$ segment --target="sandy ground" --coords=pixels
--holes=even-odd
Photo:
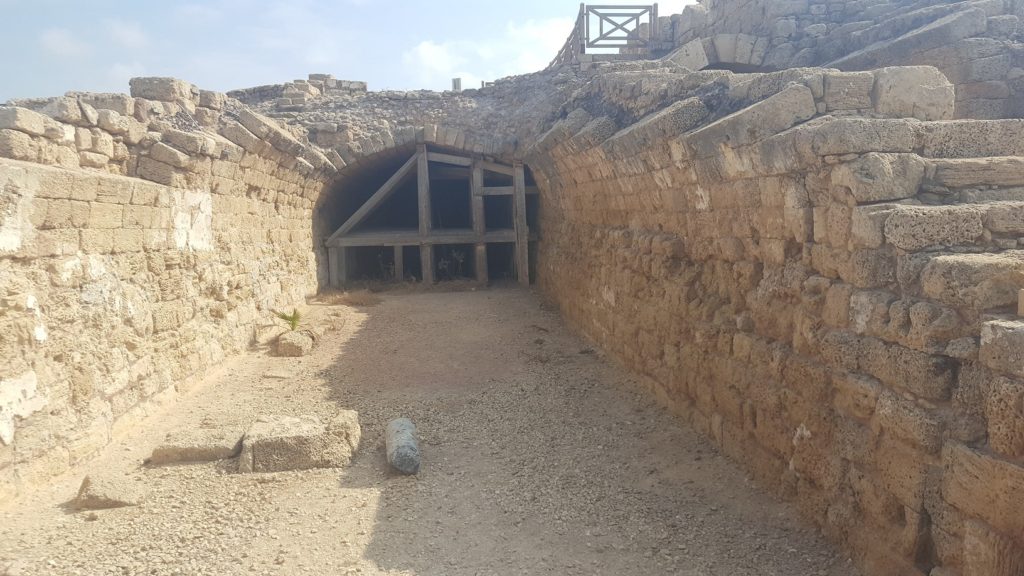
[[[276,358],[259,349],[227,363],[169,411],[151,418],[146,426],[112,444],[97,462],[22,497],[0,514],[0,559],[17,560],[11,573],[56,575],[269,574],[505,575],[518,574],[657,575],[855,575],[851,564],[798,519],[793,511],[757,489],[735,465],[657,406],[632,378],[579,340],[531,293],[515,289],[386,295],[382,304],[368,308],[318,307],[313,317],[341,324],[307,358]],[[166,433],[187,427],[246,426],[260,414],[331,416],[338,408],[358,409],[364,435],[359,454],[348,469],[248,475],[235,474],[235,461],[152,468],[141,462]],[[86,473],[120,474],[148,491],[141,506],[94,512],[71,512],[66,506]],[[388,419],[409,416],[419,425],[424,462],[417,477],[392,476],[385,463],[382,431]]]

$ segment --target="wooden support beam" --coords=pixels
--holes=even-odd
[[[328,241],[333,240],[350,232],[383,203],[395,190],[401,182],[411,171],[416,164],[419,158],[418,154],[412,157],[394,174],[330,237]]]
[[[475,247],[475,264],[476,278],[478,282],[485,284],[489,282],[489,278],[487,252],[487,244],[477,244]]]
[[[435,281],[434,266],[434,249],[433,245],[420,245],[421,265],[421,272],[423,284],[433,284]]]
[[[509,176],[514,176],[514,171],[513,167],[488,161],[483,161],[483,168],[484,170],[506,175]]]
[[[512,243],[516,241],[516,231],[512,229],[498,229],[487,231],[481,235],[476,233],[471,229],[444,229],[431,231],[427,236],[421,236],[417,230],[387,230],[367,232],[358,232],[336,239],[330,246],[335,248],[350,247],[382,247],[428,245],[494,243]]]
[[[394,279],[396,282],[400,282],[404,281],[404,246],[393,246],[394,254]]]
[[[432,217],[430,191],[429,168],[429,164],[427,150],[425,144],[419,144],[417,148],[418,171],[417,174],[418,196],[419,218],[419,231],[421,236],[426,236],[430,231],[432,227]]]
[[[331,288],[336,289],[340,289],[348,282],[347,249],[343,247],[335,247],[333,246],[328,248],[329,283]]]
[[[486,228],[486,220],[483,194],[484,186],[484,176],[481,160],[474,160],[473,165],[471,179],[471,206],[473,230],[477,235],[484,235]]]
[[[428,155],[428,160],[432,162],[437,162],[441,163],[467,167],[471,166],[473,162],[472,158],[441,153],[430,152]]]
[[[485,196],[510,196],[514,194],[514,186],[503,186],[499,187],[483,187],[480,191],[480,195]],[[526,195],[534,195],[539,194],[539,189],[534,186],[528,186],[525,190]]]
[[[527,221],[526,202],[525,169],[521,161],[516,161],[514,165],[514,172],[513,176],[514,190],[513,200],[514,208],[514,225],[516,236],[515,248],[517,277],[520,284],[526,286],[530,285],[529,268],[529,233]]]

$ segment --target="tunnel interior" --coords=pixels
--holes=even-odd
[[[456,280],[476,277],[476,243],[486,244],[486,268],[483,277],[501,281],[516,277],[515,243],[508,240],[515,227],[514,178],[508,165],[483,170],[483,189],[490,191],[482,196],[484,230],[493,236],[480,238],[473,221],[472,168],[434,158],[429,161],[430,191],[430,234],[440,237],[426,239],[420,234],[418,172],[415,164],[396,181],[387,197],[346,234],[345,238],[358,237],[358,243],[344,244],[346,280],[361,282],[387,282],[423,278],[421,245],[432,244],[434,281]],[[364,159],[344,177],[328,186],[317,205],[314,218],[314,237],[322,244],[354,215],[399,172],[417,152],[416,146],[403,146]],[[524,184],[529,192],[525,197],[527,226],[532,233],[537,231],[539,204],[535,181],[528,167],[524,167]],[[322,288],[330,285],[329,262],[326,246],[317,251]],[[468,159],[464,153],[431,146],[428,151],[439,156],[450,155]]]

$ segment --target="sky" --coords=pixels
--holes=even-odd
[[[520,0],[498,2],[479,0],[247,0],[0,0],[0,20],[5,24],[0,44],[0,102],[13,98],[56,96],[69,91],[128,92],[128,79],[138,76],[171,76],[187,80],[202,88],[223,91],[306,78],[309,73],[329,73],[340,79],[367,81],[371,90],[450,89],[452,78],[462,77],[464,89],[479,86],[481,81],[541,70],[552,60],[570,33],[580,4],[571,0]],[[660,15],[678,13],[693,0],[659,1]]]

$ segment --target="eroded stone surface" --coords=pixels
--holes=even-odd
[[[358,448],[361,435],[357,414],[352,411],[343,411],[326,423],[313,416],[292,417],[288,416],[265,416],[257,420],[245,434],[239,459],[239,472],[248,473],[257,472],[276,472],[317,468],[335,468],[347,466]]]
[[[163,442],[155,448],[147,461],[150,465],[163,465],[176,463],[205,462],[226,459],[237,456],[241,449],[243,433],[241,429],[229,428],[201,429],[182,430],[167,436]]]

